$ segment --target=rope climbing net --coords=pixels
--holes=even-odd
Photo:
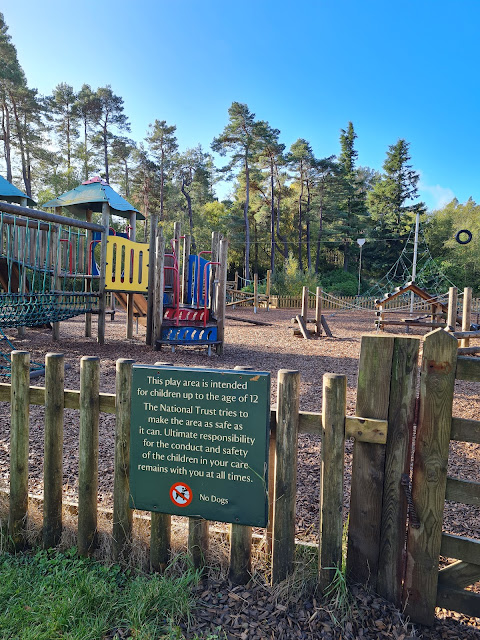
[[[91,292],[92,276],[88,275],[88,262],[91,242],[85,229],[77,228],[70,223],[66,226],[10,214],[0,211],[0,327],[7,328],[26,326],[40,326],[61,321],[79,315],[95,311],[98,305],[98,294]]]

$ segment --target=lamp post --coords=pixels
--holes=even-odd
[[[361,282],[361,274],[362,254],[362,248],[366,241],[366,239],[364,238],[360,238],[356,240],[358,245],[359,245],[360,249],[359,266],[358,277],[358,289],[357,296],[361,295],[360,294]]]

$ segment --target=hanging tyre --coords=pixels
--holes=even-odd
[[[463,229],[458,231],[455,236],[455,239],[459,244],[464,245],[469,243],[472,239],[472,233],[468,230]]]

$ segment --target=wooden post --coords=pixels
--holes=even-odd
[[[457,307],[458,295],[458,291],[456,287],[450,287],[449,290],[448,313],[447,316],[447,331],[456,331]]]
[[[413,429],[415,417],[416,389],[420,340],[413,337],[395,336],[394,343],[388,421],[382,512],[377,592],[390,602],[401,605],[403,573],[404,569],[405,535],[407,516],[407,503],[405,493],[401,484],[401,478],[404,473],[409,475]]]
[[[87,230],[86,237],[86,243],[85,253],[86,257],[85,264],[85,270],[86,276],[90,271],[90,276],[92,276],[92,262],[94,262],[94,245],[92,245],[92,252],[90,264],[88,263],[89,257],[89,249],[93,236],[92,230]],[[92,313],[85,313],[85,337],[91,337],[92,333]],[[87,277],[85,280],[85,284],[84,288],[86,293],[92,292],[92,279]],[[90,223],[92,222],[92,210],[88,209],[86,211],[86,221]]]
[[[14,548],[18,549],[22,547],[24,542],[24,534],[28,509],[28,464],[29,442],[29,410],[30,358],[29,353],[25,351],[12,351],[11,356],[11,423],[10,446],[10,493],[8,531]]]
[[[239,275],[238,271],[235,271],[234,286],[234,288],[237,292],[238,290],[238,285]]]
[[[151,570],[155,572],[163,572],[167,567],[169,559],[171,532],[171,516],[167,514],[152,512],[151,517],[150,555],[150,560]]]
[[[438,578],[438,560],[440,555],[448,460],[457,354],[457,339],[440,329],[425,335],[420,383],[420,403],[414,460],[412,497],[420,524],[419,528],[408,527],[407,558],[404,588],[405,612],[413,621],[430,626],[434,621]]]
[[[54,270],[52,280],[52,289],[54,292],[60,290],[61,286],[60,280],[61,270],[61,258],[62,254],[61,239],[61,227],[57,227],[55,231],[52,230],[52,250],[55,251],[54,264]],[[52,322],[52,341],[58,341],[60,337],[60,322]],[[54,214],[60,214],[62,208],[58,207],[54,207]]]
[[[127,314],[126,337],[128,339],[133,339],[134,312],[134,304],[135,294],[131,292],[127,294]],[[130,212],[130,230],[129,239],[134,242],[136,241],[136,212]],[[131,257],[126,255],[126,259],[129,263],[129,268],[133,267],[130,263]],[[147,314],[148,312],[148,301],[147,303]]]
[[[131,541],[133,513],[129,506],[130,486],[129,474],[130,456],[130,423],[132,370],[133,360],[125,359],[119,359],[116,363],[116,420],[115,443],[113,525],[113,554],[115,560],[126,559]]]
[[[385,445],[361,442],[355,440],[353,452],[352,476],[347,557],[347,575],[353,581],[369,585],[372,589],[376,589],[380,540],[385,460]],[[388,419],[394,337],[385,335],[365,335],[362,337],[357,390],[356,415],[366,418]]]
[[[331,583],[335,575],[335,567],[342,570],[343,496],[346,400],[347,380],[345,375],[325,373],[323,377],[322,440],[321,447],[320,500],[319,553],[319,586],[322,591]]]
[[[83,555],[90,555],[96,543],[97,515],[98,473],[98,439],[99,417],[99,357],[81,357],[80,368],[80,417],[79,440],[78,537],[78,554]]]
[[[251,575],[251,558],[252,536],[252,526],[239,525],[232,523],[230,526],[230,549],[229,572],[229,578],[233,584],[245,584],[249,582]],[[248,366],[236,366],[234,370],[253,370],[253,368]]]
[[[271,282],[271,279],[272,271],[267,269],[266,293],[267,298],[266,303],[266,308],[267,312],[269,311],[270,303]]]
[[[462,315],[462,331],[470,331],[471,323],[472,299],[472,287],[465,287],[464,290],[463,302]],[[469,346],[470,341],[469,338],[464,338],[460,340],[460,344],[459,346],[464,348]]]
[[[297,448],[299,413],[299,401],[300,375],[298,371],[278,370],[277,403],[276,450],[276,470],[273,529],[272,576],[273,583],[280,582],[286,578],[293,568],[295,545],[295,509],[297,466]]]
[[[307,325],[308,321],[308,316],[309,296],[309,292],[308,287],[304,286],[302,289],[302,305],[301,316],[303,319],[306,325]]]
[[[148,284],[147,307],[146,343],[146,344],[151,346],[154,344],[153,337],[153,326],[154,304],[154,294],[156,274],[155,272],[156,254],[156,244],[158,221],[158,214],[152,212],[150,215],[150,228],[149,251]]]
[[[26,292],[26,269],[25,265],[27,261],[26,250],[27,245],[26,241],[27,235],[30,233],[28,228],[22,231],[24,256],[22,261],[19,260],[19,284],[18,293],[25,294]],[[26,334],[26,327],[22,325],[17,327],[17,333],[19,338],[24,338]],[[27,198],[22,197],[20,201],[20,205],[25,208],[28,206],[28,202]],[[20,262],[22,266],[20,271]]]
[[[219,354],[223,354],[224,350],[224,336],[225,322],[226,300],[226,282],[227,274],[228,252],[228,241],[226,238],[222,238],[220,242],[219,251],[219,260],[220,264],[217,271],[217,282],[215,294],[215,302],[217,325],[217,338],[220,343],[216,347],[216,352]]]
[[[315,332],[317,336],[322,336],[322,291],[321,287],[316,286],[315,310]]]
[[[257,313],[258,307],[258,273],[255,273],[254,276],[254,313]]]
[[[100,344],[104,344],[105,336],[106,304],[106,295],[105,291],[106,273],[107,240],[108,238],[110,214],[110,205],[105,201],[102,205],[102,221],[101,223],[104,227],[104,231],[102,231],[101,248],[100,274],[99,281],[99,297],[98,316],[97,339]]]
[[[194,569],[203,569],[205,565],[206,555],[209,544],[209,522],[202,518],[190,517],[188,521],[189,522],[188,543],[188,552],[191,558]]]
[[[63,440],[64,418],[64,355],[57,353],[48,353],[46,357],[45,372],[45,421],[44,444],[44,491],[43,514],[43,548],[55,547],[60,541],[62,531],[62,500],[63,478]]]
[[[161,331],[163,319],[163,306],[164,284],[164,277],[165,273],[164,269],[165,251],[165,241],[162,230],[160,229],[156,239],[155,262],[155,282],[153,302],[153,343],[154,349],[157,348],[157,341],[161,339]]]
[[[210,307],[211,313],[215,318],[217,315],[216,299],[215,290],[216,283],[218,280],[218,265],[211,265],[211,275],[209,281],[209,288],[205,295],[208,295],[208,299],[210,302]],[[219,254],[220,256],[220,242],[222,235],[217,231],[213,231],[211,238],[211,252],[209,260],[213,262],[217,262],[220,261]],[[198,264],[199,273],[195,273],[195,278],[199,277],[203,280],[203,276],[200,270],[201,268],[199,262]],[[202,288],[204,283],[202,282],[200,286]]]

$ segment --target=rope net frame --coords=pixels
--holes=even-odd
[[[89,275],[90,245],[88,231],[70,224],[64,225],[0,212],[0,327],[7,328],[27,326],[34,327],[57,322],[98,310],[98,294],[90,292],[93,277]]]

